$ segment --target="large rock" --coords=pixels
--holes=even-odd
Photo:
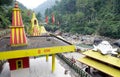
[[[119,47],[120,47],[120,39],[115,42],[113,44]]]
[[[99,38],[95,38],[93,42],[94,45],[97,45],[103,41],[103,40]]]

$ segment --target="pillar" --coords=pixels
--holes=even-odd
[[[48,62],[49,55],[46,55],[46,62]]]
[[[55,54],[52,54],[52,74],[55,70]]]

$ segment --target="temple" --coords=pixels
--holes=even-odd
[[[39,36],[40,35],[40,31],[38,21],[34,12],[32,15],[31,24],[31,26],[30,35],[35,36]]]
[[[55,70],[55,57],[57,53],[71,52],[75,51],[75,46],[68,42],[56,36],[51,34],[44,35],[42,35],[47,33],[47,32],[44,27],[45,26],[39,26],[38,24],[38,20],[36,18],[35,13],[33,13],[33,16],[31,21],[32,25],[32,35],[27,37],[26,36],[22,19],[21,13],[19,8],[17,2],[15,2],[15,5],[13,9],[12,16],[12,26],[10,27],[11,31],[10,33],[10,37],[4,38],[3,37],[0,41],[0,60],[7,60],[9,64],[10,73],[10,77],[20,77],[22,76],[20,75],[24,74],[24,70],[26,73],[27,74],[21,77],[24,77],[29,77],[30,73],[29,69],[30,67],[30,59],[34,57],[45,56],[46,56],[46,61],[48,61],[48,58],[50,54],[52,57],[52,67],[51,69],[53,73]],[[18,74],[19,72],[19,76]]]
[[[16,1],[15,4],[15,5],[13,9],[12,16],[12,26],[9,28],[11,28],[10,37],[10,45],[13,46],[22,46],[27,45],[27,40],[24,28],[24,25],[22,19],[21,13],[19,7],[18,9],[18,5]]]
[[[47,33],[47,32],[44,26],[39,26],[39,25],[38,21],[34,12],[33,12],[31,21],[30,34],[32,36],[39,36]]]

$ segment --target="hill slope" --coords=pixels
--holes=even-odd
[[[61,0],[61,2],[57,3],[56,6],[53,7],[47,10],[46,11],[46,16],[52,17],[51,16],[51,15],[53,12],[56,20],[56,25],[58,21],[60,26],[59,29],[63,30],[63,32],[77,33],[82,34],[92,34],[96,35],[96,34],[109,37],[116,38],[120,38],[120,6],[120,0]],[[52,25],[51,19],[49,21]]]
[[[47,1],[37,7],[38,8],[33,9],[36,13],[40,12],[43,16],[44,14],[46,9],[49,8],[51,8],[54,4],[55,6],[55,1],[57,0],[47,0]]]

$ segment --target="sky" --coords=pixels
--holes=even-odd
[[[16,0],[21,3],[26,7],[29,9],[31,9],[35,8],[46,1],[48,0]]]

